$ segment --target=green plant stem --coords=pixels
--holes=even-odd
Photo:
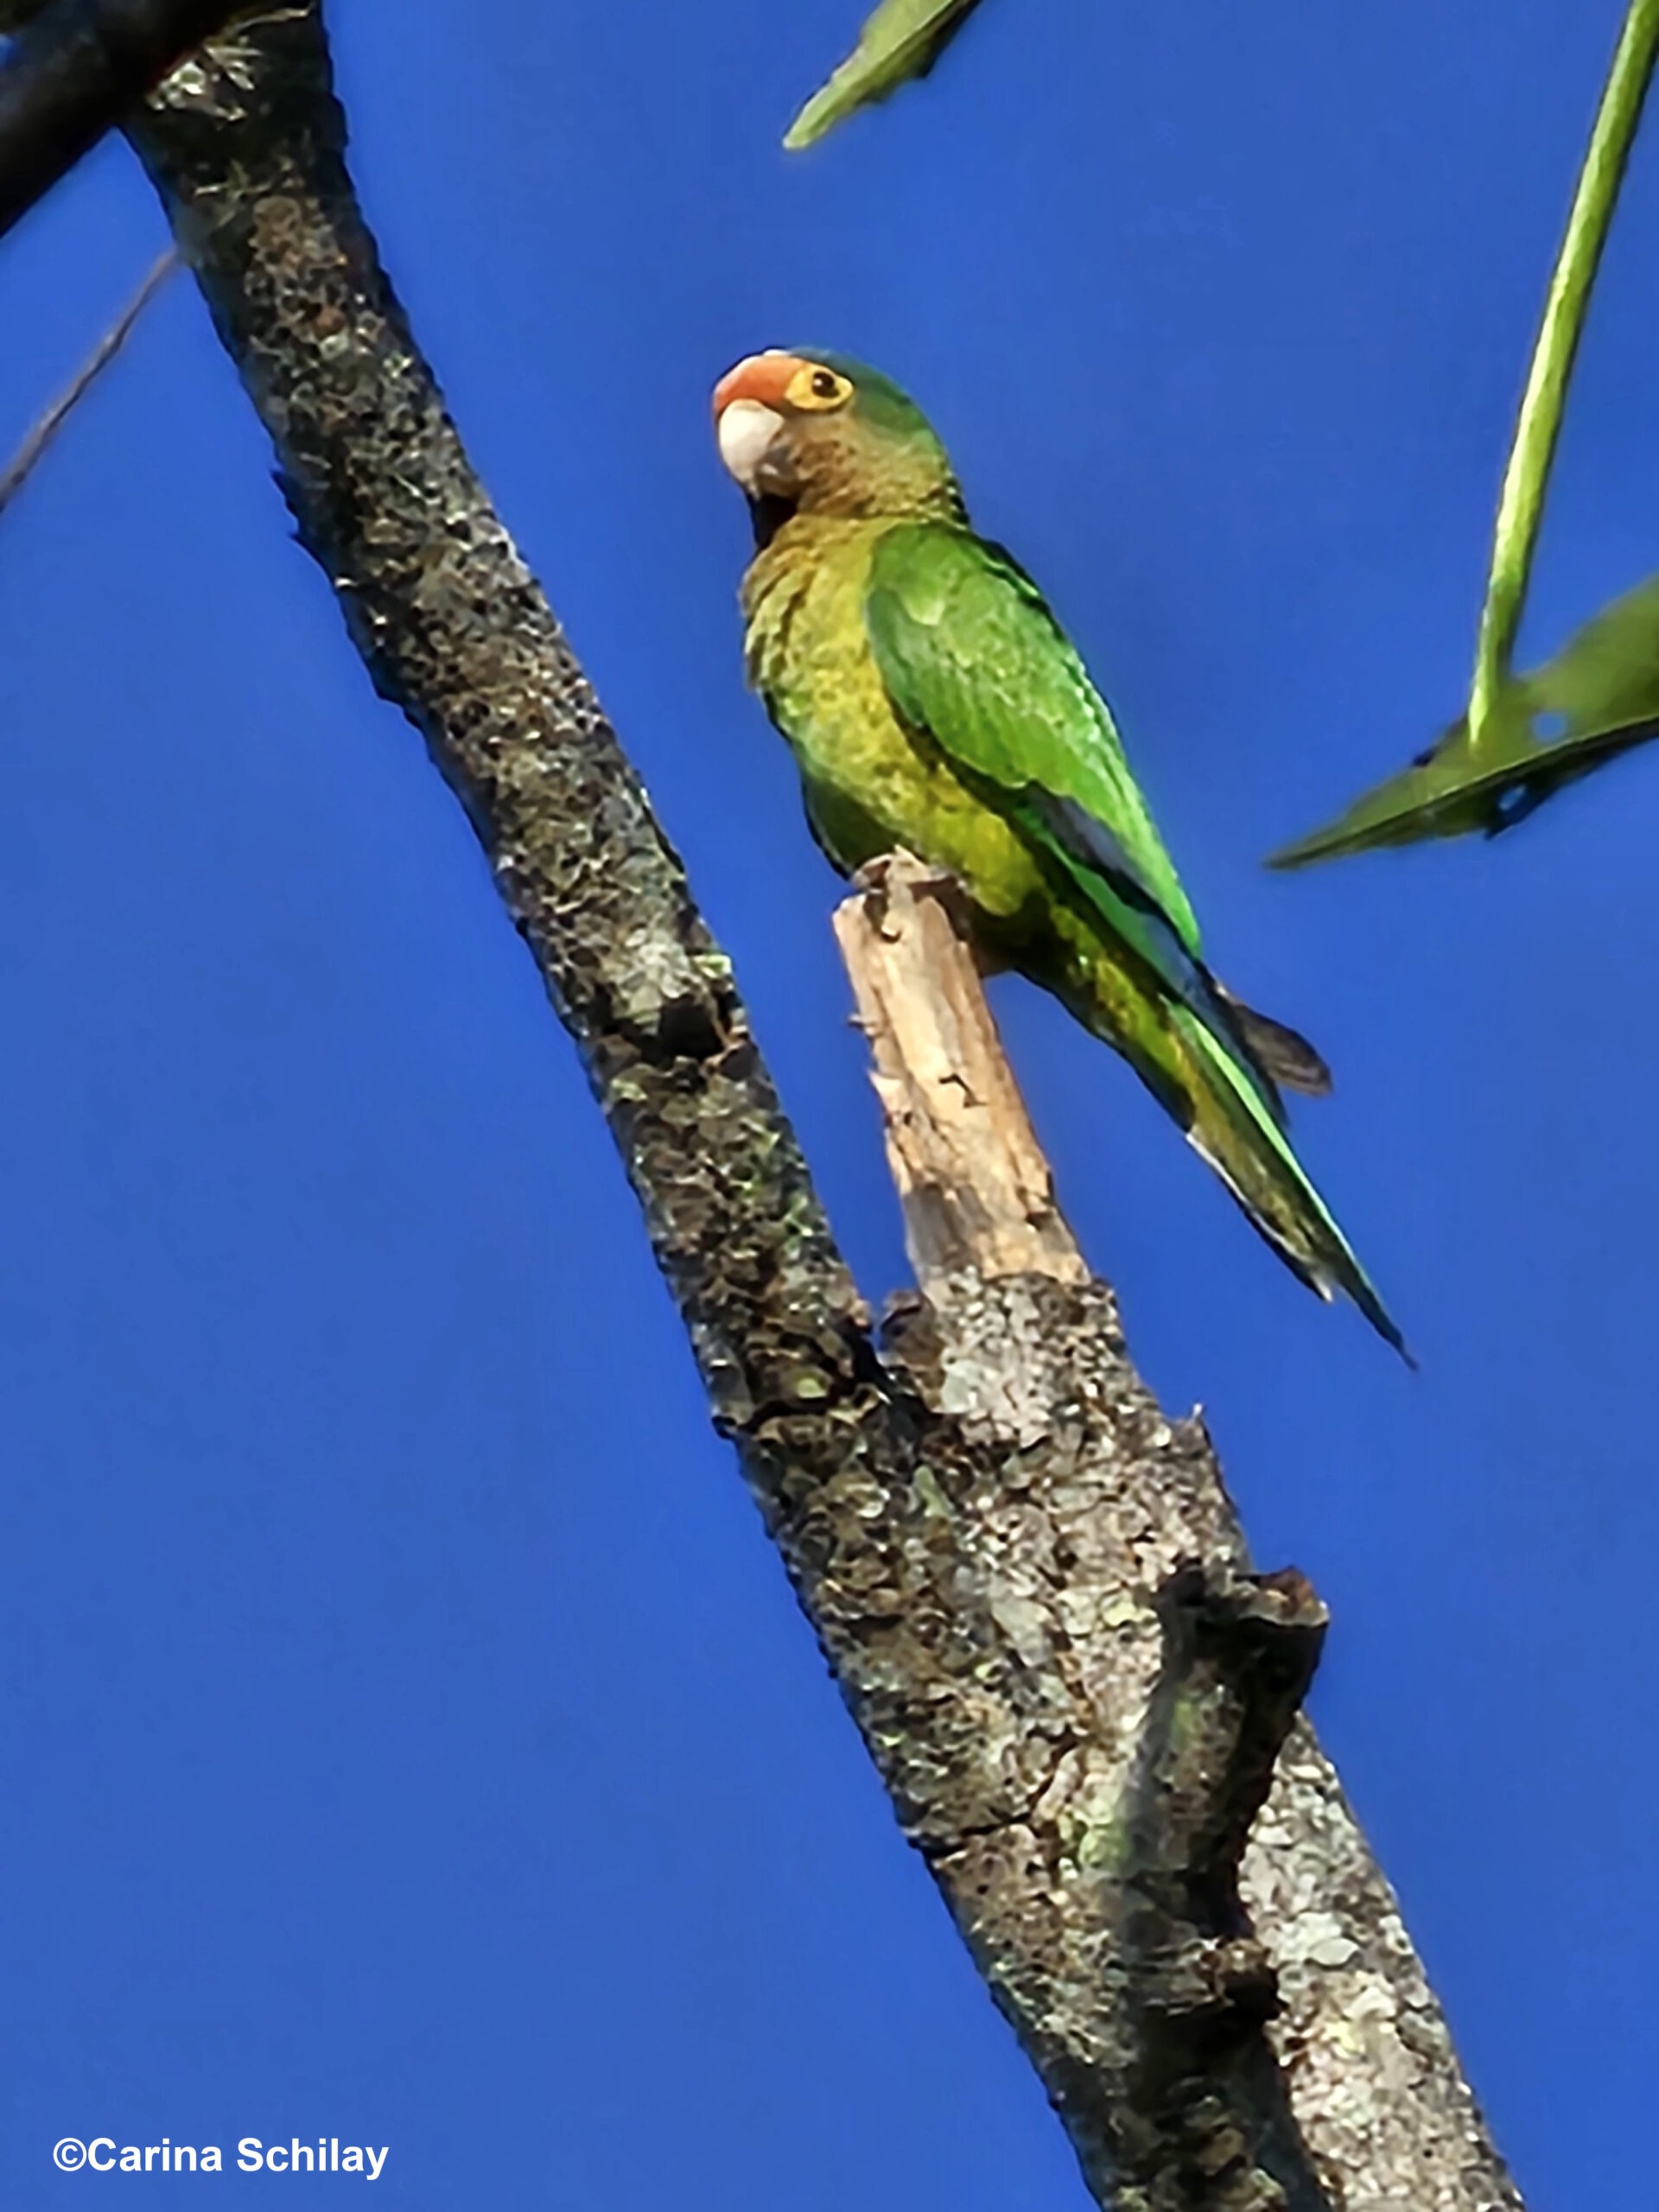
[[[1594,280],[1659,50],[1659,0],[1630,0],[1607,79],[1548,295],[1500,496],[1486,594],[1481,617],[1468,714],[1471,749],[1479,753],[1488,738],[1494,704],[1510,671],[1567,389]]]

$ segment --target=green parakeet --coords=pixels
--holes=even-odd
[[[1387,1341],[1403,1351],[1400,1333],[1287,1142],[1280,1085],[1320,1093],[1330,1077],[1311,1046],[1228,993],[1206,967],[1192,909],[1128,764],[1111,713],[1036,587],[1007,552],[973,532],[944,448],[914,404],[879,372],[834,353],[771,351],[745,359],[718,384],[713,401],[720,454],[750,502],[758,547],[741,588],[747,673],[798,759],[811,830],[833,864],[846,874],[899,846],[960,880],[986,951],[1054,993],[1084,1026],[1127,1058],[1288,1265],[1323,1297],[1346,1292]]]

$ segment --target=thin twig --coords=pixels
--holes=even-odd
[[[169,245],[155,261],[130,301],[99,341],[68,385],[49,404],[29,429],[0,479],[0,513],[11,502],[90,387],[121,350],[148,304],[182,262],[176,245]]]

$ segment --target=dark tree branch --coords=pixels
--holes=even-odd
[[[1251,1828],[1268,1794],[1275,1765],[1317,1666],[1329,1619],[1309,1585],[1293,1570],[1262,1577],[1218,1576],[1195,1561],[1177,1568],[1154,1599],[1163,1637],[1161,1668],[1148,1701],[1139,1761],[1131,1780],[1128,1827],[1138,1888],[1162,1910],[1217,1937],[1239,1933],[1238,1870]]]
[[[308,6],[208,49],[160,90],[133,132],[230,353],[276,443],[285,493],[382,693],[407,713],[468,810],[508,906],[578,1047],[640,1201],[654,1251],[682,1308],[708,1390],[894,1804],[1069,2129],[1097,2201],[1132,2212],[1342,2207],[1344,2212],[1514,2212],[1519,2200],[1485,2134],[1390,1895],[1304,1721],[1294,1721],[1230,1891],[1231,1866],[1301,1683],[1317,1616],[1294,1594],[1239,1591],[1249,1562],[1203,1427],[1166,1419],[1128,1363],[1112,1299],[1046,1225],[1021,1274],[988,1274],[973,1248],[898,1316],[879,1354],[754,1044],[732,976],[563,633],[477,481],[388,284],[350,188],[319,16]],[[878,961],[899,924],[888,910],[857,957]],[[952,1236],[975,1236],[973,1208],[945,1204]],[[928,1150],[937,1187],[951,1150]]]
[[[1268,2180],[1299,2212],[1331,2212],[1294,2120],[1265,2029],[1280,2008],[1271,1955],[1255,1935],[1240,1897],[1240,1869],[1250,1830],[1268,1796],[1277,1760],[1313,1675],[1327,1624],[1323,1607],[1299,1574],[1246,1578],[1189,1563],[1176,1570],[1155,1599],[1164,1639],[1160,1669],[1147,1703],[1123,1809],[1125,1859],[1109,1985],[1120,2006],[1124,2069],[1119,2100],[1134,2121],[1125,2129],[1119,2193],[1155,2205],[1229,2208],[1249,2202],[1249,2190],[1273,2203]]]
[[[204,37],[219,29],[249,0],[48,0],[28,24],[0,65],[0,236],[7,231],[107,133],[124,122],[137,100]],[[24,10],[12,10],[8,22]]]

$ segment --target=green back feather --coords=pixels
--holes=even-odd
[[[1255,1065],[1203,964],[1196,917],[1129,767],[1109,709],[1036,588],[1007,554],[964,530],[938,524],[905,524],[887,531],[874,554],[865,604],[866,624],[880,676],[902,720],[927,733],[1058,876],[1087,901],[1115,939],[1148,971],[1153,986],[1187,1007],[1237,1063],[1270,1116],[1282,1111],[1272,1088]]]
[[[1109,709],[1035,586],[1007,553],[963,529],[919,522],[887,531],[874,555],[866,602],[867,628],[885,683],[904,719],[927,729],[957,763],[1012,796],[1042,792],[1071,803],[1106,833],[1123,867],[1193,960],[1201,951],[1196,917],[1128,765]],[[1086,879],[1091,873],[1077,839],[1067,847],[1058,829],[1037,830],[1068,870]]]
[[[1283,1134],[1281,1106],[1204,965],[1193,911],[1128,766],[1111,713],[1034,584],[1006,553],[963,529],[939,523],[899,523],[885,533],[873,560],[865,600],[866,627],[880,677],[900,720],[930,735],[963,776],[1087,902],[1113,940],[1145,971],[1190,1053],[1200,1095],[1188,1133],[1228,1182],[1251,1218],[1300,1274],[1324,1294],[1344,1288],[1389,1343],[1405,1352],[1398,1331]]]

